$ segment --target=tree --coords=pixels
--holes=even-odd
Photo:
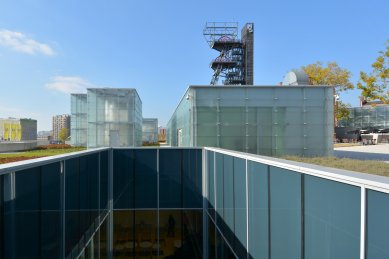
[[[64,127],[64,128],[61,129],[59,133],[59,138],[64,144],[66,139],[68,136],[68,129]]]
[[[350,111],[351,105],[349,104],[343,103],[342,101],[338,101],[337,103],[337,107],[336,118],[338,122],[342,120],[348,120],[350,117]]]
[[[379,100],[385,103],[389,103],[389,85],[388,87],[389,79],[389,39],[386,44],[386,51],[380,51],[378,56],[376,60],[372,65],[373,70],[369,74],[362,71],[360,73],[360,79],[357,84],[357,87],[362,90],[362,95],[366,101],[370,101]]]
[[[354,88],[354,85],[350,81],[351,73],[349,70],[339,67],[336,62],[329,62],[326,67],[320,62],[315,62],[317,63],[310,64],[306,66],[302,66],[301,68],[308,76],[312,85],[330,85],[336,87],[335,91],[337,92],[349,90]]]
[[[317,62],[300,68],[306,73],[309,78],[312,85],[329,85],[334,86],[334,97],[337,96],[338,92],[346,91],[354,88],[354,85],[350,82],[351,72],[345,68],[341,68],[336,62],[329,62],[325,67],[321,62]],[[336,127],[340,120],[349,118],[350,111],[348,110],[351,106],[340,101],[334,102],[334,107],[335,125]]]

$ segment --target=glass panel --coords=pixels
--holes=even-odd
[[[158,243],[157,241],[158,227],[157,223],[158,219],[158,215],[156,210],[151,211],[149,210],[135,210],[135,241],[136,239],[138,244],[135,248],[136,255],[141,258],[158,258]]]
[[[235,252],[239,258],[243,258],[247,256],[247,218],[246,207],[247,209],[246,200],[246,160],[234,157],[234,181],[233,179],[234,185],[234,234],[235,239],[233,244]]]
[[[256,162],[248,161],[248,173],[249,195],[249,252],[250,258],[269,258],[269,227],[268,222],[269,218],[268,197],[268,166]]]
[[[157,208],[157,150],[153,149],[134,150],[135,158],[135,182],[134,186],[135,190],[135,208]]]
[[[100,153],[100,209],[103,210],[107,210],[108,202],[108,156],[108,151],[104,151]]]
[[[108,222],[107,218],[106,218],[100,227],[100,239],[99,243],[100,247],[100,258],[103,259],[107,258],[108,240]]]
[[[114,158],[113,171],[114,169],[113,180],[113,187],[114,209],[123,209],[134,208],[134,150],[126,149],[115,149],[113,154]]]
[[[203,208],[202,189],[202,149],[182,149],[183,155],[183,190],[183,208]]]
[[[79,201],[80,193],[79,166],[79,158],[74,158],[66,161],[65,184],[65,255],[68,256],[79,241],[81,237],[79,229],[80,227],[80,199]],[[78,253],[78,250],[76,249],[75,253]]]
[[[185,249],[188,247],[183,247],[184,243],[182,223],[182,210],[161,210],[159,216],[159,233],[160,255],[163,255],[163,258],[184,258]]]
[[[367,229],[366,237],[367,235],[366,244],[366,258],[370,259],[389,258],[389,248],[388,244],[389,240],[389,220],[388,222],[389,214],[389,196],[388,194],[371,190],[367,190]]]
[[[223,223],[223,201],[224,197],[223,190],[223,155],[219,153],[215,153],[215,163],[216,163],[215,167],[216,173],[215,171],[216,178],[215,176],[216,198],[216,223],[219,227],[219,223]]]
[[[134,225],[134,210],[114,210],[113,213],[114,227],[113,232],[113,252],[114,258],[134,258],[135,254],[135,250],[138,245],[138,241],[134,237],[135,230]]]
[[[305,192],[304,190],[305,229],[305,258],[325,259],[334,258],[358,258],[360,251],[360,188],[353,186],[311,176],[305,174],[304,179]]]
[[[215,188],[214,169],[214,152],[208,151],[207,152],[207,162],[208,184],[207,182],[208,188],[208,203],[209,213],[211,217],[215,220]]]
[[[40,168],[38,167],[20,171],[15,173],[15,198],[13,203],[10,208],[5,211],[5,227],[14,233],[11,233],[5,230],[6,235],[4,239],[5,243],[5,248],[9,247],[14,248],[13,252],[11,249],[9,254],[6,253],[6,258],[40,258],[40,240],[39,236],[41,227],[40,220]],[[20,244],[23,244],[23,249],[20,249]],[[14,206],[14,210],[13,212],[12,206]]]
[[[223,194],[224,194],[223,198],[224,200],[223,221],[218,222],[218,226],[229,243],[232,245],[234,241],[234,166],[233,162],[234,160],[232,156],[224,155],[223,154],[224,160],[223,164],[224,168],[223,187]]]
[[[60,258],[60,249],[62,238],[61,228],[62,224],[61,219],[61,171],[60,162],[51,164],[41,167],[41,223],[42,221],[41,228],[41,258]]]
[[[295,259],[301,259],[301,174],[275,167],[270,167],[270,189],[271,231],[271,255],[272,259],[284,259],[282,258]]]
[[[216,231],[214,221],[209,217],[207,217],[208,222],[208,239],[207,248],[208,258],[216,258]]]
[[[159,182],[160,180],[159,189],[159,204],[160,208],[182,208],[182,190],[181,192],[182,184],[182,169],[183,163],[182,154],[182,150],[172,149],[159,149]]]

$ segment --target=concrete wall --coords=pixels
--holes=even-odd
[[[0,145],[0,153],[9,152],[21,151],[26,150],[33,149],[37,147],[37,141],[27,141],[23,142],[1,142]]]

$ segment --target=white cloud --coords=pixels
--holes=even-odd
[[[21,52],[29,54],[41,54],[49,56],[53,56],[55,53],[53,49],[49,45],[38,42],[28,37],[24,34],[20,32],[6,30],[4,29],[0,29],[0,45],[4,46],[9,47],[15,51]]]
[[[95,88],[96,86],[83,79],[79,77],[75,77],[57,76],[58,77],[53,77],[51,82],[44,86],[48,89],[53,90],[65,93],[85,93],[87,88]]]

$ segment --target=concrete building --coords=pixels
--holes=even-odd
[[[332,138],[333,134],[333,88],[328,86],[220,86],[216,87],[206,86],[190,86],[179,103],[167,126],[167,143],[172,146],[187,147],[200,147],[205,146],[216,147],[257,154],[273,156],[291,155],[314,156],[327,156],[332,154],[333,150]]]
[[[87,94],[71,94],[71,105],[72,121],[71,136],[73,145],[85,145],[89,148],[104,147],[133,147],[142,145],[142,103],[136,89],[128,88],[87,88]]]
[[[156,118],[143,118],[142,129],[142,142],[145,143],[154,143],[158,142],[158,119]]]
[[[64,115],[59,115],[53,116],[52,120],[53,132],[53,140],[56,141],[60,141],[59,133],[60,133],[63,128],[66,128],[68,132],[69,135],[70,131],[70,115],[66,114],[62,114]]]
[[[13,118],[1,119],[0,117],[0,141],[33,141],[37,139],[37,120],[31,119],[22,118],[22,119]]]

